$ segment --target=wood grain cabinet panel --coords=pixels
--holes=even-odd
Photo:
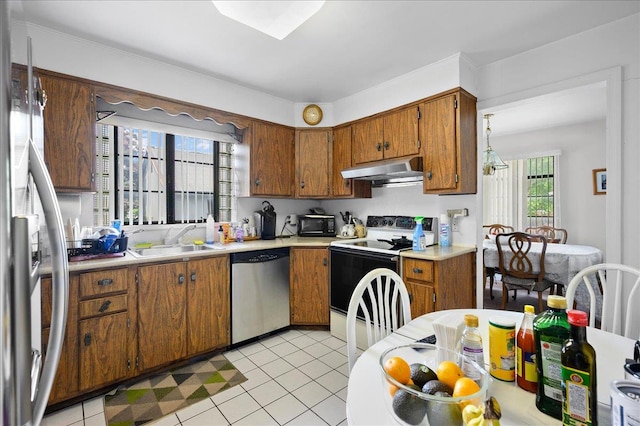
[[[44,157],[56,190],[65,192],[94,191],[94,182],[95,111],[91,87],[89,83],[53,73],[40,71],[41,84],[48,98],[43,112],[44,126]]]
[[[420,138],[423,144],[424,154],[424,175],[423,192],[437,194],[464,194],[477,192],[477,147],[476,124],[476,99],[464,91],[460,90],[451,94],[423,103],[421,109]]]
[[[187,353],[184,333],[186,329],[186,285],[185,266],[184,261],[157,265],[138,267],[138,328],[139,366],[142,371],[166,364],[185,357]]]
[[[189,261],[187,267],[188,271],[187,304],[188,356],[212,350],[216,348],[230,345],[230,319],[229,256],[206,259]]]
[[[332,145],[332,167],[332,172],[331,183],[332,189],[331,194],[333,198],[371,198],[371,182],[367,181],[348,179],[344,179],[341,174],[341,171],[352,166],[352,132],[352,126],[337,128],[333,130]]]
[[[295,193],[296,198],[327,198],[330,194],[331,187],[330,183],[331,173],[331,134],[330,130],[324,129],[315,129],[311,130],[296,130],[295,136],[296,143],[295,148],[296,178]]]
[[[88,273],[81,274],[80,279],[80,297],[85,298],[99,296],[112,293],[126,292],[128,288],[128,268],[122,268],[120,269],[104,270]]]
[[[264,122],[254,121],[250,130],[251,138],[250,158],[251,196],[293,196],[294,170],[295,136],[293,128]]]
[[[113,314],[80,321],[79,327],[80,347],[80,360],[79,364],[81,389],[90,389],[127,378],[130,367],[130,361],[127,350],[123,350],[126,346],[128,330],[128,315],[125,311],[117,314]]]
[[[290,312],[292,325],[329,325],[329,265],[327,248],[292,248],[290,252]]]

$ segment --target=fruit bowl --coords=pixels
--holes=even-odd
[[[425,343],[413,343],[388,349],[381,356],[379,361],[382,383],[381,392],[383,392],[386,407],[399,425],[463,425],[462,410],[468,404],[481,404],[485,401],[490,379],[488,372],[474,361],[456,352]],[[420,364],[428,368],[413,366],[411,376],[419,383],[406,385],[395,379],[406,374],[406,367],[399,368],[393,367],[399,357],[409,365]],[[469,377],[461,382],[457,388],[459,396],[447,396],[454,394],[454,387],[446,384],[456,382],[457,376],[455,376],[456,367],[463,369],[463,360]],[[437,374],[439,365],[446,360],[440,370],[441,374]],[[476,380],[468,380],[472,376]]]

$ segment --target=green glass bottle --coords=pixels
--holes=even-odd
[[[570,327],[568,322],[566,310],[567,305],[565,297],[550,295],[547,301],[548,309],[535,317],[533,324],[533,329],[536,354],[536,367],[538,378],[536,397],[536,406],[540,411],[557,419],[562,420],[562,387],[561,364],[561,351],[565,340],[569,338]]]
[[[586,313],[578,310],[569,310],[567,314],[570,327],[570,337],[565,342],[561,352],[563,403],[563,424],[574,426],[580,425],[593,426],[597,425],[597,407],[598,403],[597,394],[596,354],[594,348],[587,342],[586,329],[588,318]]]

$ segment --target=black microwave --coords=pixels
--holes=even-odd
[[[336,237],[335,220],[335,216],[331,215],[323,215],[311,214],[309,215],[302,215],[298,216],[298,236],[305,237]]]

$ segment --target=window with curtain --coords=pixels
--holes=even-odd
[[[557,174],[559,152],[552,155],[545,155],[505,161],[509,167],[498,171],[493,175],[483,177],[483,218],[484,224],[498,223],[512,226],[517,230],[523,230],[527,227],[543,225],[558,226],[558,219],[559,213],[557,208],[559,196],[557,189],[559,187]]]
[[[146,123],[138,120],[120,119],[116,124],[97,124],[97,159],[98,187],[94,199],[94,226],[106,225],[113,219],[120,219],[126,225],[189,223],[203,222],[210,212],[217,221],[232,221],[234,216],[233,171],[233,143],[216,140],[215,132],[208,135],[204,132],[169,126],[160,126],[152,122]]]

